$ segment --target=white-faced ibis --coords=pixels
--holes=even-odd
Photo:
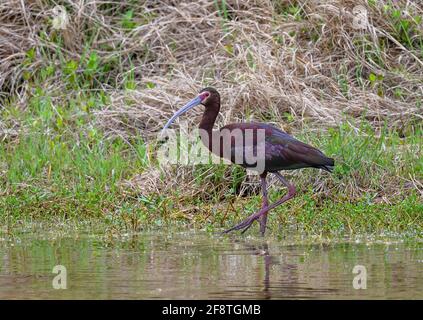
[[[201,90],[198,96],[189,102],[175,113],[168,121],[163,130],[169,127],[176,118],[194,107],[201,104],[205,106],[205,110],[199,126],[201,138],[203,142],[209,150],[220,157],[224,157],[223,143],[216,144],[220,146],[217,150],[214,146],[214,142],[222,140],[223,131],[230,132],[237,130],[245,137],[247,132],[252,130],[254,138],[249,140],[244,138],[241,146],[235,145],[233,139],[227,147],[229,148],[230,160],[246,168],[254,169],[251,165],[244,160],[240,163],[234,161],[234,155],[240,152],[244,153],[246,149],[251,148],[257,151],[260,142],[257,138],[257,133],[260,129],[263,134],[264,139],[261,144],[264,145],[263,159],[257,159],[257,161],[263,160],[265,166],[260,174],[263,202],[262,200],[262,208],[257,212],[251,215],[245,220],[237,225],[225,231],[225,233],[235,230],[247,231],[255,220],[259,220],[260,224],[260,231],[263,236],[266,229],[267,215],[270,210],[280,205],[293,197],[296,193],[295,186],[286,180],[278,171],[289,170],[311,167],[325,170],[331,172],[334,165],[334,159],[327,157],[319,150],[294,138],[288,134],[269,124],[261,123],[235,123],[227,125],[216,131],[213,130],[214,123],[220,110],[220,95],[214,88],[208,87]],[[288,190],[287,194],[277,201],[269,205],[268,199],[266,178],[268,173],[273,173]]]

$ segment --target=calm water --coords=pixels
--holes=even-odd
[[[42,238],[32,235],[24,235],[10,239],[0,239],[0,299],[34,298],[61,299],[144,299],[177,298],[181,299],[200,298],[231,299],[334,298],[338,299],[389,298],[393,299],[412,298],[423,299],[423,244],[382,243],[293,244],[254,238],[212,236],[200,233],[180,233],[171,235],[157,234],[129,235],[118,240],[109,240],[91,236]],[[367,273],[367,290],[357,290],[353,288],[353,268],[357,265],[365,266]],[[55,265],[65,265],[67,273],[67,290],[54,289],[52,283],[55,275],[52,271]]]

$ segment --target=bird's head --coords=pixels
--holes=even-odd
[[[201,104],[205,106],[207,108],[215,104],[215,103],[219,103],[220,105],[220,96],[217,90],[212,87],[206,87],[199,92],[199,95],[202,99]]]
[[[185,113],[189,110],[201,104],[205,106],[206,110],[213,107],[220,107],[220,96],[217,90],[211,87],[207,87],[202,89],[197,96],[186,104],[176,112],[174,114],[168,121],[164,127],[163,130],[167,129],[173,122],[176,118]]]

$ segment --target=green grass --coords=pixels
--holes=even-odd
[[[180,71],[176,65],[162,63],[168,60],[168,53],[182,59],[177,37],[160,22],[163,28],[159,33],[166,43],[165,57],[155,42],[138,43],[144,26],[174,10],[161,6],[154,10],[128,2],[123,6],[118,2],[98,5],[109,22],[113,35],[124,35],[120,41],[109,42],[110,33],[101,34],[106,28],[93,22],[80,31],[81,42],[69,49],[65,33],[44,28],[37,31],[38,41],[15,56],[15,74],[9,74],[0,91],[0,128],[11,129],[11,135],[0,132],[0,222],[10,230],[28,222],[67,223],[94,221],[114,230],[134,230],[169,227],[188,228],[203,228],[211,232],[236,223],[260,207],[261,197],[258,189],[239,194],[246,175],[241,167],[199,165],[189,169],[175,168],[171,170],[189,170],[199,195],[189,196],[190,187],[177,180],[162,184],[162,193],[136,191],[125,186],[126,181],[157,166],[151,153],[155,144],[148,145],[135,133],[128,130],[125,136],[112,135],[99,124],[94,113],[112,105],[110,94],[122,90],[124,95],[131,90],[172,90],[169,82]],[[407,15],[402,14],[404,3],[368,1],[369,14],[375,17],[372,21],[387,34],[375,38],[361,31],[343,30],[348,24],[336,25],[336,19],[322,20],[312,18],[324,12],[310,13],[318,9],[303,1],[273,2],[268,21],[269,33],[263,44],[274,38],[274,51],[268,58],[284,55],[292,50],[307,58],[310,47],[316,45],[325,58],[332,54],[339,68],[319,70],[319,55],[303,62],[306,67],[316,59],[315,67],[304,73],[299,65],[276,73],[289,74],[295,69],[301,85],[308,89],[318,88],[302,74],[313,70],[313,74],[331,77],[343,97],[338,101],[354,100],[354,94],[372,98],[363,100],[363,105],[372,112],[371,103],[381,103],[373,94],[390,103],[392,109],[373,109],[373,116],[357,115],[362,109],[353,103],[339,126],[315,130],[326,118],[302,116],[302,106],[295,109],[284,101],[264,99],[269,108],[258,108],[248,103],[263,103],[254,92],[257,82],[243,82],[266,69],[259,65],[261,54],[256,47],[260,38],[242,38],[244,32],[234,28],[245,20],[249,26],[244,35],[250,33],[256,22],[248,9],[237,10],[225,0],[215,0],[210,7],[219,19],[217,35],[225,39],[212,55],[221,52],[235,59],[214,65],[202,75],[184,68],[188,78],[201,82],[216,78],[216,72],[230,75],[232,82],[217,77],[222,87],[240,83],[251,91],[246,107],[235,106],[233,118],[251,118],[267,122],[282,121],[289,127],[296,127],[296,137],[321,149],[337,161],[332,175],[309,169],[286,176],[298,186],[298,196],[271,213],[270,232],[281,237],[292,231],[318,235],[401,233],[421,237],[423,232],[422,201],[423,164],[421,119],[416,116],[398,116],[402,109],[395,110],[395,103],[400,102],[421,109],[421,99],[418,95],[419,63],[423,56],[423,41],[420,12],[412,7]],[[324,100],[323,93],[330,97],[334,91],[325,85],[321,92],[322,106],[337,106],[337,100]],[[287,36],[278,29],[279,23],[298,24]],[[353,45],[356,56],[344,62],[345,44]],[[197,48],[214,40],[203,37],[205,29],[200,29]],[[285,192],[277,186],[269,192],[273,201]],[[158,91],[149,91],[153,102],[146,102],[151,106],[162,108],[155,99]],[[136,123],[137,130],[145,124],[135,118],[121,120]],[[199,57],[187,56],[189,60],[179,61],[185,66]],[[284,65],[285,60],[271,60],[268,65]],[[239,59],[244,60],[248,69],[240,69]],[[27,13],[24,25],[29,25],[27,19],[39,15]],[[271,77],[269,87],[282,79]],[[245,49],[245,57],[238,56],[240,49]],[[147,69],[158,60],[157,69]],[[155,123],[146,125],[145,131],[151,130]],[[193,29],[191,24],[186,24],[184,31]],[[235,68],[244,73],[231,75]],[[76,14],[69,6],[69,13]]]
[[[240,198],[239,187],[245,176],[244,170],[236,166],[230,166],[231,180],[230,184],[223,182],[228,169],[225,165],[216,166],[200,165],[192,168],[197,187],[203,189],[204,197],[191,198],[184,196],[184,185],[168,194],[144,194],[124,189],[122,182],[156,164],[149,162],[148,147],[138,136],[128,140],[121,138],[108,139],[93,125],[89,109],[82,107],[99,98],[95,93],[85,97],[86,101],[71,100],[65,106],[56,106],[51,98],[39,89],[36,93],[26,111],[19,113],[11,105],[3,110],[3,119],[18,117],[25,129],[11,141],[4,141],[0,146],[0,184],[2,192],[0,203],[3,212],[0,223],[18,227],[22,221],[48,221],[54,219],[73,221],[96,219],[119,230],[137,230],[154,227],[173,226],[184,228],[204,228],[211,232],[239,221],[260,207],[261,198],[259,192]],[[270,229],[275,234],[281,236],[291,229],[310,234],[327,234],[332,235],[388,232],[421,234],[423,230],[421,215],[422,209],[421,197],[411,181],[421,181],[423,169],[422,144],[422,125],[413,125],[399,129],[383,127],[376,132],[370,123],[361,118],[361,125],[355,128],[347,122],[327,131],[316,132],[306,127],[296,137],[317,146],[336,159],[336,166],[332,175],[322,174],[315,170],[307,169],[295,177],[287,176],[298,185],[298,196],[285,205],[273,210],[270,220]],[[274,188],[271,192],[271,199],[279,198],[285,190]],[[191,216],[181,213],[180,206],[196,208]],[[326,184],[323,191],[314,185],[317,180]],[[222,204],[229,209],[223,210],[215,205]],[[211,170],[212,175],[203,175]]]

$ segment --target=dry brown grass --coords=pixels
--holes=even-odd
[[[383,5],[390,1],[378,1],[375,7],[367,5],[367,1],[227,1],[228,21],[220,18],[214,1],[142,1],[137,6],[128,1],[90,1],[4,0],[0,5],[0,62],[2,97],[14,92],[23,97],[28,84],[22,79],[22,64],[27,51],[32,47],[36,47],[37,59],[28,69],[33,70],[50,62],[44,53],[58,50],[67,58],[80,59],[87,44],[100,55],[103,63],[118,56],[120,63],[108,76],[112,80],[102,86],[113,96],[111,107],[98,113],[99,118],[106,120],[107,128],[112,123],[119,127],[119,113],[134,117],[134,123],[143,131],[157,130],[176,107],[205,85],[214,85],[221,92],[224,104],[221,123],[248,115],[260,119],[269,118],[281,125],[283,113],[290,112],[299,123],[306,117],[326,125],[337,125],[348,114],[357,116],[365,112],[368,118],[407,121],[412,115],[421,118],[421,109],[415,105],[422,95],[423,67],[421,51],[407,49],[395,39],[392,23],[383,12]],[[51,23],[55,4],[66,5],[70,22],[64,30],[55,30]],[[364,5],[369,13],[369,27],[365,30],[354,30],[352,8],[358,5]],[[136,92],[129,93],[118,90],[130,69],[129,58],[133,66],[137,88]],[[411,16],[423,15],[423,7],[419,1],[398,1],[398,7],[406,8]],[[122,14],[130,8],[134,10],[134,22],[139,25],[130,31],[122,27]],[[383,75],[383,96],[370,87],[368,77],[370,73]],[[293,14],[283,15],[290,3],[302,9],[297,20]],[[369,58],[371,51],[381,50],[384,67]],[[359,84],[355,72],[357,67],[361,68],[363,85]],[[398,98],[393,95],[394,88],[402,88],[404,97]],[[60,35],[63,41],[62,47],[50,40]],[[56,80],[45,85],[54,85],[56,91],[63,87]],[[346,77],[344,93],[339,81],[339,76]],[[127,95],[134,99],[133,108],[128,107]],[[155,89],[145,89],[148,81],[156,85]],[[381,40],[387,41],[387,47],[380,49]],[[421,40],[421,34],[415,34],[415,41]],[[365,53],[365,40],[371,47]]]

